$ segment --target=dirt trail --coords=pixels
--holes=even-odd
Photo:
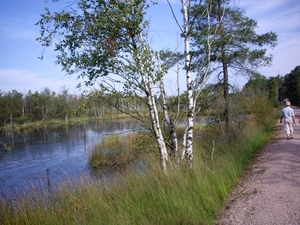
[[[259,155],[240,181],[237,187],[232,194],[225,205],[222,214],[215,223],[219,225],[256,225],[260,224],[265,225],[300,225],[300,126],[299,122],[300,114],[300,108],[293,107],[296,117],[296,125],[294,125],[294,139],[287,141],[283,128],[283,124],[277,123],[276,127],[280,132],[273,142],[267,145]]]

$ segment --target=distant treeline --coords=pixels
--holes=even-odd
[[[291,101],[292,105],[300,106],[300,66],[296,66],[294,70],[284,76],[279,76],[266,78],[266,77],[259,74],[254,74],[246,84],[243,90],[251,91],[255,94],[263,93],[267,93],[271,102],[275,106],[283,102],[287,97]]]
[[[12,120],[13,123],[22,124],[26,122],[41,121],[46,121],[56,119],[63,120],[72,118],[89,117],[107,117],[111,118],[120,113],[116,108],[119,104],[125,105],[125,101],[118,97],[113,95],[100,93],[101,92],[91,92],[87,94],[83,93],[79,95],[69,94],[67,90],[63,90],[59,93],[53,92],[48,88],[44,88],[41,92],[37,92],[28,91],[26,94],[13,90],[7,93],[0,91],[0,125],[9,124]],[[138,98],[125,99],[132,102],[138,111],[143,111],[142,104]]]
[[[26,94],[13,90],[7,93],[0,91],[0,127],[11,122],[21,124],[26,122],[43,121],[54,119],[64,120],[68,118],[89,117],[107,117],[111,118],[120,113],[126,114],[143,113],[147,113],[146,98],[139,96],[121,96],[114,94],[101,91],[93,91],[89,93],[79,95],[69,94],[67,90],[63,90],[59,93],[55,93],[48,88],[44,88],[41,92],[36,92],[28,91]],[[245,98],[250,98],[257,95],[265,94],[274,106],[278,106],[285,98],[289,98],[293,105],[300,106],[300,66],[298,66],[288,74],[284,76],[271,77],[267,78],[259,74],[253,74],[242,90],[232,91],[231,97],[237,94],[241,95]],[[222,98],[222,88],[218,88],[223,84],[209,84],[203,91],[203,95],[200,96],[199,102],[202,106],[202,110],[210,110],[212,106],[208,102],[215,103],[218,97]],[[186,107],[186,93],[183,93],[179,98],[176,96],[170,96],[168,100],[169,108],[177,107],[179,100],[181,108]]]

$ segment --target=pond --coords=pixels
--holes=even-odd
[[[88,159],[89,153],[93,145],[100,142],[104,136],[116,134],[123,134],[141,129],[141,124],[137,121],[130,119],[122,119],[111,121],[91,121],[84,123],[44,128],[38,128],[34,130],[26,130],[16,133],[0,133],[0,142],[5,143],[12,148],[9,152],[1,148],[0,153],[0,196],[4,198],[7,193],[13,194],[19,190],[25,190],[26,187],[36,186],[40,187],[44,186],[49,188],[48,181],[52,185],[61,181],[79,179],[84,176],[93,176],[93,172],[88,163]]]

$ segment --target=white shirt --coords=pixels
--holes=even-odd
[[[288,106],[284,108],[281,113],[281,116],[283,116],[285,121],[289,121],[293,119],[292,118],[294,115],[294,110]]]

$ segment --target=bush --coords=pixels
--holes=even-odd
[[[256,96],[254,100],[254,104],[251,105],[250,109],[250,113],[253,114],[255,121],[258,126],[261,126],[268,131],[272,130],[274,126],[274,117],[279,115],[274,111],[274,109],[271,102],[269,101],[267,96],[262,95],[260,96]]]

